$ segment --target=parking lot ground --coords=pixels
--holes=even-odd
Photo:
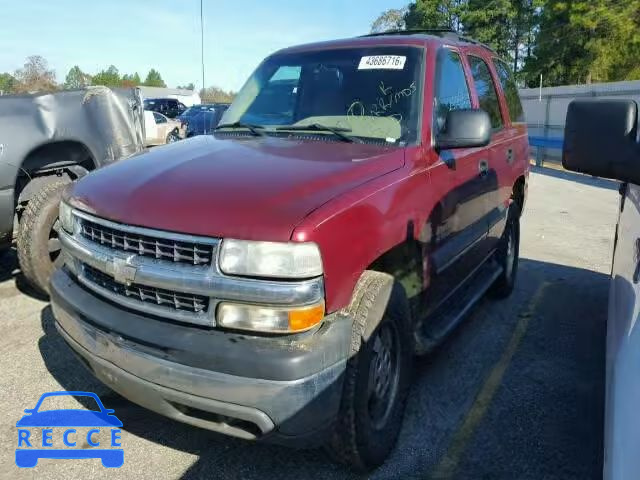
[[[413,386],[398,446],[386,463],[369,478],[540,479],[601,478],[604,392],[604,354],[608,285],[618,198],[617,184],[549,169],[535,169],[530,178],[529,197],[522,221],[521,260],[515,292],[505,301],[483,300],[454,334],[432,355],[416,360]],[[300,451],[232,439],[174,422],[142,409],[106,389],[81,367],[54,329],[51,311],[46,302],[31,296],[20,280],[13,253],[0,260],[0,318],[4,327],[0,340],[0,478],[200,478],[235,479],[296,478],[338,479],[359,477],[330,462],[320,450]],[[124,467],[105,470],[98,460],[41,460],[35,469],[18,470],[13,461],[17,439],[16,421],[44,392],[64,389],[94,391],[123,422]]]

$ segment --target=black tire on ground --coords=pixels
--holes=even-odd
[[[49,289],[49,280],[55,268],[59,267],[61,263],[60,246],[58,235],[59,228],[58,213],[63,190],[68,183],[57,181],[47,185],[34,195],[29,202],[21,218],[17,239],[17,249],[19,263],[23,276],[39,291],[48,295]]]
[[[520,226],[519,222],[520,214],[519,206],[516,202],[512,202],[508,214],[507,223],[496,254],[496,259],[502,268],[502,273],[496,280],[489,290],[489,295],[493,298],[500,299],[508,297],[512,292],[514,287],[518,269],[519,255]]]
[[[367,271],[359,281],[351,309],[354,320],[351,342],[351,356],[347,363],[340,409],[334,430],[327,445],[327,451],[333,459],[350,466],[355,470],[364,472],[374,469],[383,463],[395,445],[400,431],[410,385],[413,356],[413,333],[408,303],[404,289],[387,274]],[[385,301],[390,292],[388,303]]]

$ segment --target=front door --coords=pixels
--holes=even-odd
[[[511,194],[511,184],[506,192],[500,185],[501,175],[504,183],[504,174],[508,163],[514,163],[515,156],[513,141],[514,136],[511,131],[509,122],[505,122],[505,117],[502,111],[495,80],[487,61],[479,56],[469,55],[468,60],[477,95],[478,107],[489,114],[492,127],[492,136],[488,154],[488,163],[486,171],[486,190],[483,195],[484,209],[484,217],[487,224],[488,234],[486,244],[487,252],[495,248],[504,230],[506,223],[508,201]]]
[[[486,238],[487,234],[486,209],[486,198],[489,182],[490,149],[485,148],[440,150],[434,153],[435,159],[430,171],[430,183],[434,192],[440,199],[430,221],[432,231],[426,262],[429,266],[430,282],[425,307],[429,311],[435,308],[443,301],[482,263],[487,253]],[[472,99],[464,66],[459,52],[451,48],[443,48],[437,53],[433,125],[434,135],[446,127],[446,115],[451,110],[472,108]]]

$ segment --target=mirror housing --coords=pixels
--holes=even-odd
[[[437,136],[435,142],[435,147],[441,150],[445,149],[466,148],[481,147],[486,146],[490,143],[491,137],[491,123],[489,115],[483,110],[463,109],[465,110],[453,110],[448,112],[443,130]]]
[[[634,100],[574,100],[569,104],[566,120],[563,147],[562,164],[565,169],[581,173],[633,183],[640,184],[640,150],[637,140],[638,116],[638,106]]]

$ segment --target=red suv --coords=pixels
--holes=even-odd
[[[239,93],[214,133],[156,149],[86,176],[66,193],[60,209],[65,266],[52,277],[51,298],[59,332],[99,379],[132,401],[172,418],[237,437],[311,446],[323,441],[337,458],[362,471],[381,464],[397,441],[409,388],[413,354],[426,354],[460,323],[468,309],[487,291],[500,298],[512,291],[518,264],[519,222],[526,195],[529,160],[527,134],[516,86],[506,64],[488,47],[451,33],[407,31],[287,48],[265,59]]]

